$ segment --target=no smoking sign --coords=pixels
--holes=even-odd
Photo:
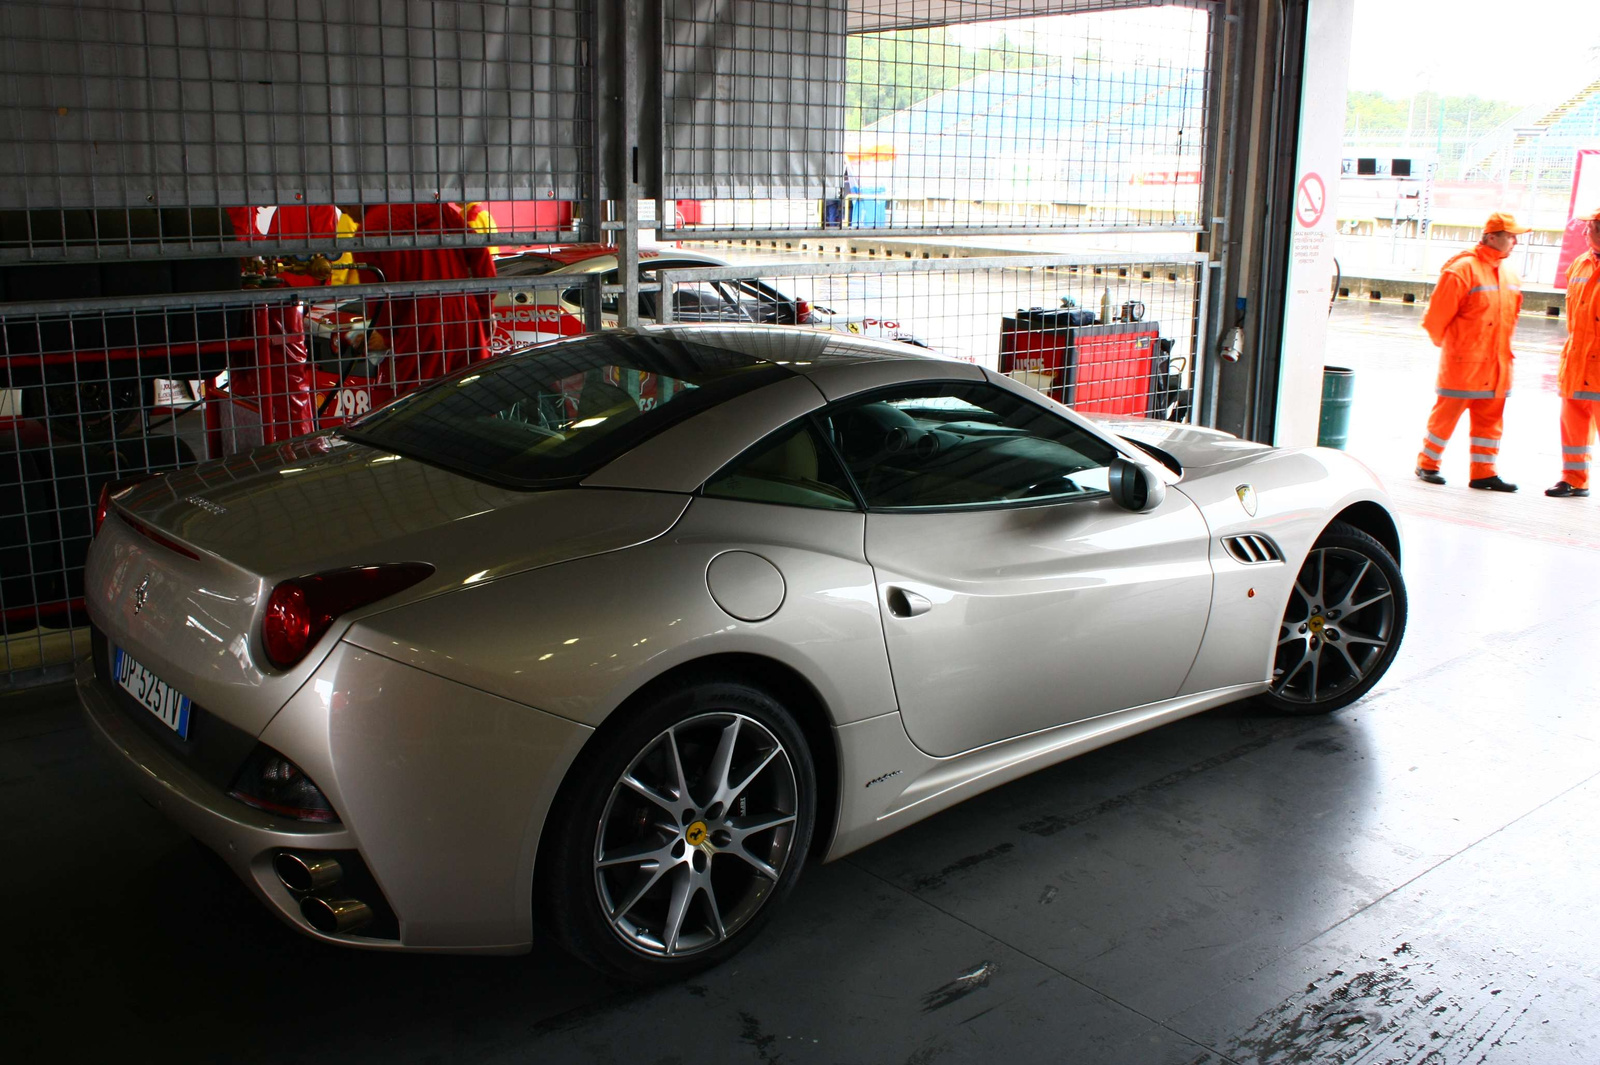
[[[1326,188],[1320,176],[1314,172],[1308,172],[1302,177],[1295,195],[1295,215],[1298,221],[1303,227],[1310,228],[1315,226],[1323,216],[1327,200]]]

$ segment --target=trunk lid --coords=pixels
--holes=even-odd
[[[324,658],[351,621],[370,613],[506,574],[639,544],[670,530],[687,505],[689,496],[591,488],[519,491],[500,488],[340,438],[322,436],[257,450],[147,481],[120,496],[89,550],[85,594],[91,618],[114,650],[120,647],[155,675],[237,729],[256,735]],[[259,646],[259,622],[267,594],[282,579],[348,566],[421,561],[434,566],[435,574],[410,589],[342,617],[303,661],[283,673],[266,665]]]

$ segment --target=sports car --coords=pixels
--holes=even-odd
[[[526,952],[541,927],[573,954],[615,977],[642,981],[682,975],[726,958],[757,934],[810,860],[833,860],[993,786],[1158,725],[1248,696],[1288,713],[1328,712],[1365,695],[1393,661],[1407,621],[1397,522],[1378,479],[1342,451],[1260,446],[1220,432],[1162,422],[1094,423],[997,372],[888,343],[782,326],[678,326],[585,335],[473,366],[341,428],[108,491],[87,563],[93,653],[76,680],[87,720],[144,797],[218,853],[283,921],[326,942],[384,950]]]
[[[526,287],[495,296],[496,343],[501,350],[514,350],[528,344],[583,332],[582,281],[598,273],[605,284],[619,284],[617,248],[608,245],[580,244],[544,248],[498,258],[495,266],[500,277],[524,279]],[[925,346],[925,342],[896,321],[862,316],[848,316],[781,291],[753,277],[732,281],[679,282],[673,292],[673,317],[680,323],[788,324]],[[662,271],[727,266],[727,261],[687,249],[665,248],[643,251],[639,279],[648,284],[659,283]],[[639,295],[639,316],[646,321],[657,319],[657,293],[647,291]],[[617,323],[618,297],[608,295],[602,302],[602,316],[608,326]]]

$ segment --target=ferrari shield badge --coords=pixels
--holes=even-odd
[[[1236,494],[1242,507],[1250,517],[1254,517],[1257,512],[1257,498],[1253,486],[1249,484],[1244,484],[1236,487]]]

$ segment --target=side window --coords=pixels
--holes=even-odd
[[[601,306],[602,313],[615,315],[619,313],[619,306],[620,296],[614,293],[602,295]],[[620,284],[620,276],[618,271],[613,270],[605,273],[601,280],[603,285],[613,285]],[[581,305],[582,299],[580,290],[579,304]]]
[[[1044,408],[986,383],[948,382],[897,387],[830,409],[824,422],[870,509],[906,509],[996,505],[1014,502],[1088,498],[1107,493],[1109,466],[1117,452],[1107,443]]]
[[[736,301],[730,298],[730,294],[720,283],[700,281],[678,282],[672,293],[674,316],[679,322],[724,322],[749,320]]]
[[[736,458],[706,483],[703,493],[709,497],[837,510],[856,510],[856,502],[842,471],[807,419],[802,419],[770,435]]]
[[[587,289],[592,282],[593,274],[582,275],[582,283],[568,287],[560,292],[560,300],[569,308],[572,313],[581,315]],[[618,310],[618,297],[614,294],[604,294],[601,300],[601,312],[607,314],[616,314]],[[618,283],[618,272],[614,270],[604,273],[599,280],[603,285],[613,285]]]

